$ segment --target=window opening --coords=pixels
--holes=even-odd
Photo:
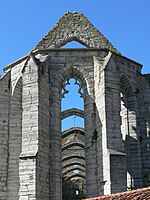
[[[68,42],[64,45],[60,47],[62,48],[85,48],[87,47],[83,45],[79,42],[75,41],[70,41],[72,42]]]
[[[84,91],[82,85],[79,80],[74,78],[70,78],[65,81],[62,86],[62,92],[61,90],[62,97],[61,104],[62,112],[65,112],[65,116],[62,120],[61,127],[62,133],[62,184],[63,200],[68,200],[73,199],[79,200],[85,198],[85,177],[85,143],[84,122],[84,118],[82,114],[84,107],[83,103]],[[79,163],[81,164],[74,164]]]
[[[78,196],[79,195],[79,191],[77,189],[76,191],[76,195]]]
[[[79,81],[74,79],[75,78],[70,78],[72,79],[68,79],[63,83],[62,88],[62,111],[66,110],[70,108],[77,108],[83,110],[84,108],[83,100],[84,94],[83,88]]]
[[[121,91],[120,95],[121,101],[121,108],[120,112],[121,122],[121,132],[123,141],[124,141],[126,140],[126,136],[128,131],[128,114],[127,105],[127,101],[126,96],[124,91]],[[123,151],[125,148],[123,144],[123,146]]]

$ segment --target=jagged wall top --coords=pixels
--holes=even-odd
[[[64,45],[68,42],[75,41],[77,41],[82,44],[89,48],[94,48],[107,49],[117,53],[119,53],[107,39],[96,29],[82,13],[74,12],[69,12],[65,14],[64,15],[47,35],[39,42],[35,48],[36,49],[44,49],[59,48]]]

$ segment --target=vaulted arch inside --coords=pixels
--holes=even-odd
[[[61,127],[62,133],[62,196],[63,200],[76,199],[81,199],[86,197],[86,181],[85,158],[85,140],[84,117],[84,101],[83,97],[84,95],[84,91],[80,82],[78,79],[70,78],[72,79],[68,79],[63,83],[62,94],[63,99],[61,100],[62,108],[62,129]]]

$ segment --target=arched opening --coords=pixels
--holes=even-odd
[[[83,103],[84,92],[81,84],[79,80],[75,78],[70,78],[65,81],[62,86],[61,114],[62,116],[61,124],[62,138],[62,200],[79,200],[85,198],[86,194],[86,186],[85,181],[86,183],[85,162],[85,143],[84,120],[84,101]]]
[[[86,48],[86,46],[77,41],[71,41],[69,42],[68,42],[64,45],[60,47],[62,48]]]
[[[120,103],[121,101],[120,107],[121,127],[120,126],[123,142],[123,149],[126,153],[127,157],[127,189],[132,190],[130,189],[135,189],[142,186],[142,176],[140,150],[139,137],[139,133],[137,119],[136,98],[130,83],[126,76],[122,76],[120,80]],[[133,170],[136,169],[137,171]]]
[[[59,48],[85,48],[89,47],[87,43],[87,41],[83,40],[82,39],[78,37],[72,36],[72,37],[64,39],[62,43],[62,40],[59,46]]]
[[[121,132],[123,141],[127,140],[126,139],[127,134],[128,136],[128,117],[127,102],[127,97],[124,89],[123,88],[122,86],[121,89],[120,95],[121,103],[120,115],[121,119]],[[125,143],[123,143],[123,150],[125,150]]]
[[[62,199],[62,170],[63,166],[69,166],[69,163],[73,163],[77,164],[80,163],[85,166],[86,175],[84,180],[86,180],[86,197],[96,196],[94,195],[97,194],[97,164],[96,149],[97,141],[95,137],[93,137],[95,130],[96,117],[94,113],[96,113],[95,108],[94,99],[94,95],[92,87],[93,82],[91,80],[89,75],[86,70],[81,67],[83,65],[71,65],[66,63],[65,65],[59,65],[58,69],[56,68],[52,69],[50,75],[50,194],[51,198],[58,199]],[[63,119],[73,116],[71,123],[76,125],[72,127],[77,129],[77,118],[74,119],[74,115],[81,118],[80,119],[82,122],[84,117],[84,123],[85,127],[80,126],[78,129],[80,129],[79,133],[75,135],[76,129],[73,135],[80,136],[78,137],[85,140],[85,149],[81,146],[75,147],[82,150],[86,155],[76,153],[76,154],[69,157],[69,159],[67,154],[62,160],[62,134],[65,130],[65,126],[62,130]],[[85,128],[85,132],[84,137],[82,133],[82,128]],[[83,178],[83,174],[78,174],[76,175]],[[70,139],[78,139],[75,136]],[[80,102],[76,101],[76,94],[77,98]],[[78,195],[76,198],[81,199]],[[63,101],[66,101],[64,105]],[[75,178],[78,176],[73,176]],[[72,145],[71,148],[74,148]],[[63,151],[66,152],[66,149]],[[69,120],[67,123],[69,124]]]

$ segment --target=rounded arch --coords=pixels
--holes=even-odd
[[[12,97],[13,95],[16,91],[18,86],[21,85],[22,87],[22,76],[19,76],[16,80],[12,88]]]
[[[133,88],[132,87],[129,79],[125,74],[121,74],[120,78],[120,82],[126,89],[129,93],[130,95],[132,93],[133,95]]]
[[[84,172],[80,172],[76,174],[73,172],[69,174],[65,177],[65,180],[70,179],[77,178],[81,178],[85,179],[85,173]]]
[[[62,138],[64,138],[71,134],[74,134],[74,132],[79,133],[77,134],[85,135],[84,128],[78,127],[71,127],[71,128],[66,130],[62,132]]]
[[[75,164],[73,165],[77,164],[80,165],[85,166],[85,159],[79,158],[74,157],[76,158],[71,158],[67,160],[66,159],[63,163],[62,161],[62,168],[65,169],[65,167]]]
[[[120,76],[120,84],[121,88],[124,87],[128,94],[128,95],[132,95],[133,96],[134,94],[134,90],[132,85],[129,79],[126,75],[122,73]]]
[[[71,172],[75,172],[73,171],[78,170],[84,172],[85,172],[85,167],[79,166],[71,166],[66,169],[62,171],[64,172],[62,172],[64,175],[70,173]]]
[[[63,161],[68,160],[74,158],[85,160],[85,157],[81,155],[76,154],[78,155],[74,155],[68,156],[68,155],[63,157],[62,160]]]
[[[70,143],[66,143],[66,144],[62,146],[62,151],[63,151],[71,147],[75,147],[73,146],[77,147],[80,147],[84,149],[85,148],[85,144],[82,142],[68,142]]]
[[[82,118],[84,118],[84,111],[76,108],[73,108],[66,110],[62,112],[61,118],[62,120],[66,118],[74,115],[78,116]]]
[[[64,169],[65,169],[74,165],[79,165],[77,166],[85,167],[85,163],[81,162],[82,161],[70,162],[69,160],[69,164],[65,164],[65,165],[61,167]]]
[[[125,106],[127,106],[129,110],[135,110],[136,104],[136,99],[133,87],[132,86],[129,79],[128,78],[128,77],[123,74],[120,76],[120,91],[124,96],[127,105]]]

